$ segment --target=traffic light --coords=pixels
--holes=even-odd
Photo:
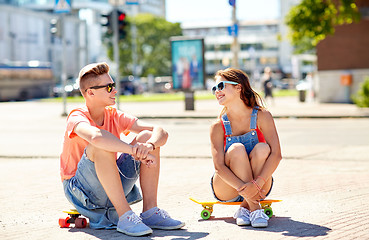
[[[125,29],[127,24],[126,20],[126,16],[125,12],[123,12],[119,10],[118,11],[117,13],[118,17],[118,35],[120,40],[123,39],[125,39],[126,35],[126,29]]]
[[[112,12],[105,14],[101,14],[100,19],[100,23],[103,28],[104,28],[106,33],[108,34],[112,34],[113,32],[112,16]]]

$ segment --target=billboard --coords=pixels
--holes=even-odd
[[[171,51],[172,69],[173,89],[184,90],[195,90],[204,89],[205,85],[205,72],[204,49],[204,39],[194,38],[173,37],[171,40]]]

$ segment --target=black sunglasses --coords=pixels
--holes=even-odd
[[[94,89],[107,88],[107,92],[110,93],[111,93],[114,87],[115,87],[115,83],[109,83],[109,84],[101,86],[94,86],[89,88],[84,91],[87,91],[89,89]]]
[[[225,83],[231,84],[234,85],[240,84],[239,83],[231,81],[222,81],[220,82],[216,85],[212,87],[212,94],[215,95],[215,93],[218,89],[218,91],[222,91],[224,89],[225,85]]]

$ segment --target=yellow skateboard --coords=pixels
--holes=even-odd
[[[203,209],[201,213],[201,217],[205,220],[209,219],[213,211],[213,207],[215,204],[230,205],[239,205],[242,203],[240,202],[221,202],[217,201],[209,202],[201,202],[192,198],[189,199],[196,203],[202,205]],[[261,206],[263,210],[264,208],[264,212],[270,219],[273,215],[273,212],[271,206],[273,202],[280,202],[283,200],[276,200],[267,199],[259,201]]]
[[[75,227],[78,228],[84,228],[87,226],[87,222],[86,218],[82,217],[79,217],[82,215],[75,209],[71,209],[68,211],[63,211],[63,212],[68,214],[69,216],[65,218],[59,218],[59,226],[62,228],[66,228],[70,226],[70,224],[75,224]]]

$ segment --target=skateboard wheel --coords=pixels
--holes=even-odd
[[[75,223],[75,227],[78,228],[85,228],[87,226],[87,222],[86,218],[76,218]]]
[[[68,220],[71,218],[69,217],[65,218],[66,219],[62,218],[59,218],[59,226],[62,228],[66,228],[70,226],[70,223],[68,223]]]
[[[268,207],[264,209],[264,213],[270,218],[273,216],[273,212],[271,208],[269,207]]]
[[[209,219],[211,215],[211,212],[208,210],[204,209],[201,213],[201,217],[205,220]]]

